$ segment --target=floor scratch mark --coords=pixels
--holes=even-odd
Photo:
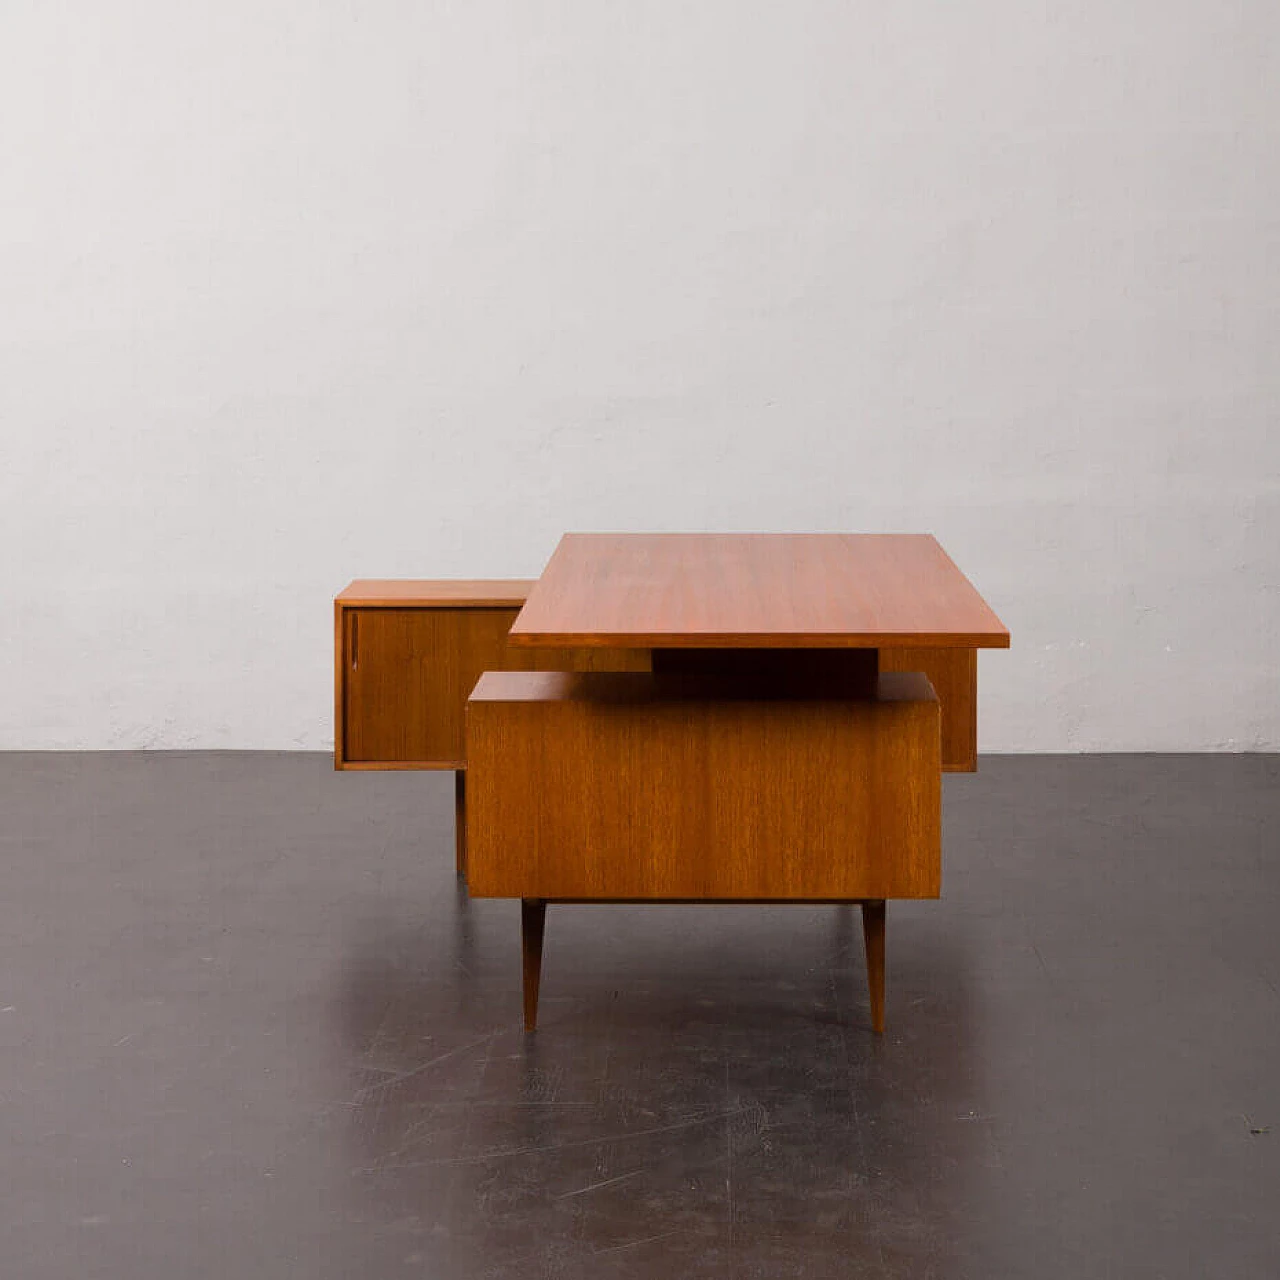
[[[383,1172],[392,1169],[405,1169],[425,1167],[481,1164],[489,1161],[530,1154],[538,1154],[622,1141],[658,1134],[675,1132],[741,1115],[745,1109],[713,1114],[668,1125],[610,1134],[563,1143],[507,1148],[465,1156],[434,1159],[401,1164],[358,1167],[352,1170],[353,1174]]]
[[[501,1034],[499,1030],[486,1034],[472,1041],[445,1052],[414,1068],[368,1086],[360,1090],[354,1095],[356,1099],[361,1099],[369,1095],[396,1085],[416,1076],[446,1060],[491,1041]]]
[[[563,1193],[555,1198],[562,1199],[576,1197],[598,1189],[616,1184],[635,1176],[640,1173],[645,1171],[643,1167],[621,1175],[594,1183],[576,1190]]]
[[[665,1239],[682,1233],[681,1229],[674,1229],[656,1235],[593,1251],[595,1255],[617,1252]]]

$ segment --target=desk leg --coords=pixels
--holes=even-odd
[[[546,906],[546,901],[539,899],[521,899],[523,967],[523,985],[524,1027],[526,1032],[534,1032],[536,1028]]]
[[[465,881],[466,875],[466,836],[465,803],[466,775],[465,770],[455,770],[455,839],[456,875]]]
[[[862,902],[862,910],[872,1026],[875,1033],[883,1033],[885,1026],[885,961],[886,905],[885,900],[870,900]]]

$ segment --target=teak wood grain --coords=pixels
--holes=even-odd
[[[519,580],[362,580],[354,582],[335,598],[335,767],[342,769],[465,769],[464,711],[466,699],[484,670],[648,670],[647,652],[607,650],[512,649],[506,636],[530,584]]]
[[[977,651],[973,649],[951,648],[912,648],[908,649],[880,649],[879,654],[879,670],[887,672],[922,671],[930,681],[938,697],[941,710],[941,759],[943,771],[952,772],[972,772],[977,770]]]
[[[351,582],[335,599],[338,604],[348,608],[359,607],[505,607],[519,610],[533,585],[533,580],[391,579],[362,579]]]
[[[464,768],[465,749],[461,735],[462,705],[481,670],[643,671],[650,668],[649,653],[643,649],[585,647],[563,649],[496,644],[486,623],[467,622],[458,612],[501,610],[509,629],[534,584],[529,580],[356,580],[335,598],[335,764],[344,769]],[[888,671],[922,670],[933,683],[941,705],[942,769],[951,771],[976,769],[976,652],[971,648],[880,649],[879,668]],[[773,662],[774,678],[792,678],[779,664],[799,660],[800,670],[832,665],[833,691],[844,678],[843,664],[860,660],[869,650],[739,650],[659,649],[653,662],[667,669],[739,669]],[[367,650],[367,662],[381,668],[352,690],[347,651],[347,631],[358,632],[357,610],[404,610],[401,644]],[[435,652],[445,656],[434,673],[419,669]],[[453,635],[453,641],[439,650],[434,645],[442,629]],[[470,660],[458,648],[478,639],[480,644]],[[430,691],[426,703],[408,696],[425,685]],[[346,743],[354,736],[354,751],[379,753],[354,755]]]
[[[1009,632],[932,536],[896,534],[567,534],[561,541],[511,630],[512,645],[633,648],[1008,647]]]
[[[465,768],[464,708],[466,698],[483,671],[507,665],[507,634],[516,611],[509,608],[376,608],[345,609],[343,645],[343,763],[408,767]]]
[[[833,900],[937,897],[940,885],[940,789],[938,704],[928,681],[917,673],[881,676],[875,699],[742,697],[737,689],[710,681],[638,674],[490,673],[481,678],[468,704],[467,865],[471,895],[547,899]]]

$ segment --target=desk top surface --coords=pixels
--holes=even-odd
[[[867,647],[1009,647],[1008,630],[930,534],[566,534],[561,541],[511,629],[509,642],[522,646],[682,648]]]

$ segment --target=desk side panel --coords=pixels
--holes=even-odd
[[[921,671],[928,677],[937,693],[941,709],[941,765],[945,772],[975,772],[977,767],[977,649],[920,648],[916,649],[880,649],[880,670],[888,672]]]
[[[599,701],[574,696],[544,700],[472,700],[468,708],[468,878],[472,895],[585,899],[832,899],[937,897],[940,886],[940,787],[938,705],[933,697],[892,701],[751,701],[747,700]]]

